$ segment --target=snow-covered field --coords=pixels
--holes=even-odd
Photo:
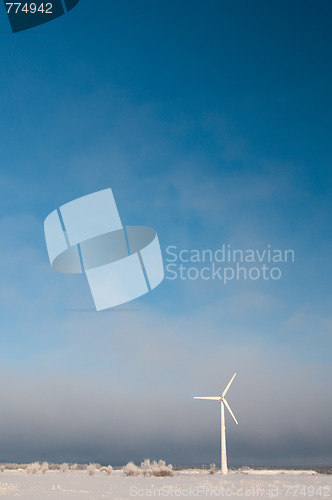
[[[149,499],[154,498],[247,498],[307,498],[320,499],[332,497],[332,475],[319,474],[308,471],[242,471],[230,472],[226,478],[218,473],[211,475],[205,471],[193,470],[174,472],[173,477],[128,477],[121,471],[114,471],[109,475],[99,471],[90,477],[86,471],[77,471],[63,472],[50,470],[43,474],[30,475],[23,471],[6,471],[0,473],[0,498],[20,498],[28,500],[64,499],[87,500],[107,499],[118,500],[125,500],[133,498]]]

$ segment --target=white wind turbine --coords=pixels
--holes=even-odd
[[[233,418],[236,424],[239,424],[235,417],[225,397],[225,396],[229,389],[237,373],[235,373],[226,387],[221,396],[215,397],[194,397],[194,399],[213,400],[219,401],[221,408],[221,474],[228,474],[227,460],[226,449],[226,442],[225,421],[225,416],[224,407],[225,405]]]

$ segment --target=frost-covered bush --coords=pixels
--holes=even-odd
[[[166,462],[163,460],[159,460],[157,463],[155,460],[151,462],[150,459],[146,459],[141,463],[140,467],[136,466],[133,462],[129,462],[123,469],[124,473],[129,476],[140,476],[138,475],[149,476],[164,477],[173,475],[173,469],[172,465],[166,465]]]
[[[40,470],[42,474],[44,474],[49,470],[49,466],[48,462],[43,462],[41,466],[40,465]]]
[[[70,468],[71,471],[77,471],[78,467],[78,464],[76,463],[74,464],[72,464]]]
[[[150,459],[145,459],[141,464],[140,470],[141,470],[142,475],[147,476],[155,476],[160,477],[171,476],[173,475],[172,466],[173,465],[166,465],[166,462],[163,460],[159,460],[157,463],[156,461],[150,462]]]
[[[64,463],[60,465],[60,472],[67,473],[69,470],[69,465],[68,463]]]
[[[152,467],[154,467],[155,463],[151,464],[150,459],[146,459],[142,462],[141,463],[140,470],[140,474],[142,474],[144,476],[150,476],[152,472]]]
[[[170,463],[168,466],[164,460],[159,460],[158,462],[154,461],[152,462],[151,467],[151,475],[159,477],[162,477],[173,476],[173,467]]]
[[[137,476],[140,474],[140,470],[138,466],[136,466],[133,462],[129,462],[126,466],[123,467],[122,471],[128,476]]]
[[[33,474],[33,475],[37,474],[40,470],[40,466],[39,462],[33,462],[35,463],[28,464],[26,468],[26,469],[27,474]]]
[[[210,465],[209,473],[212,474],[214,474],[216,471],[216,464],[214,463]]]
[[[108,467],[103,467],[99,470],[102,472],[104,472],[108,475],[112,475],[111,474],[113,470],[113,467],[110,465],[106,466]]]
[[[5,471],[5,466],[0,466],[0,473]]]
[[[97,465],[94,463],[90,463],[87,467],[87,471],[90,476],[94,475],[97,469]]]

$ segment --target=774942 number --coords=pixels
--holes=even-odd
[[[20,11],[26,13],[30,13],[34,14],[35,13],[52,14],[52,3],[45,3],[47,4],[42,3],[37,7],[36,3],[6,3],[7,12],[8,14],[11,12],[16,14]]]

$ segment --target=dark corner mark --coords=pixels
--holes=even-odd
[[[53,20],[65,14],[66,11],[69,11],[75,7],[79,2],[79,0],[32,0],[20,2],[10,2],[6,0],[3,0],[13,33],[33,28]]]
[[[79,0],[63,0],[65,1],[65,5],[67,10],[68,11],[75,7],[79,2]]]

